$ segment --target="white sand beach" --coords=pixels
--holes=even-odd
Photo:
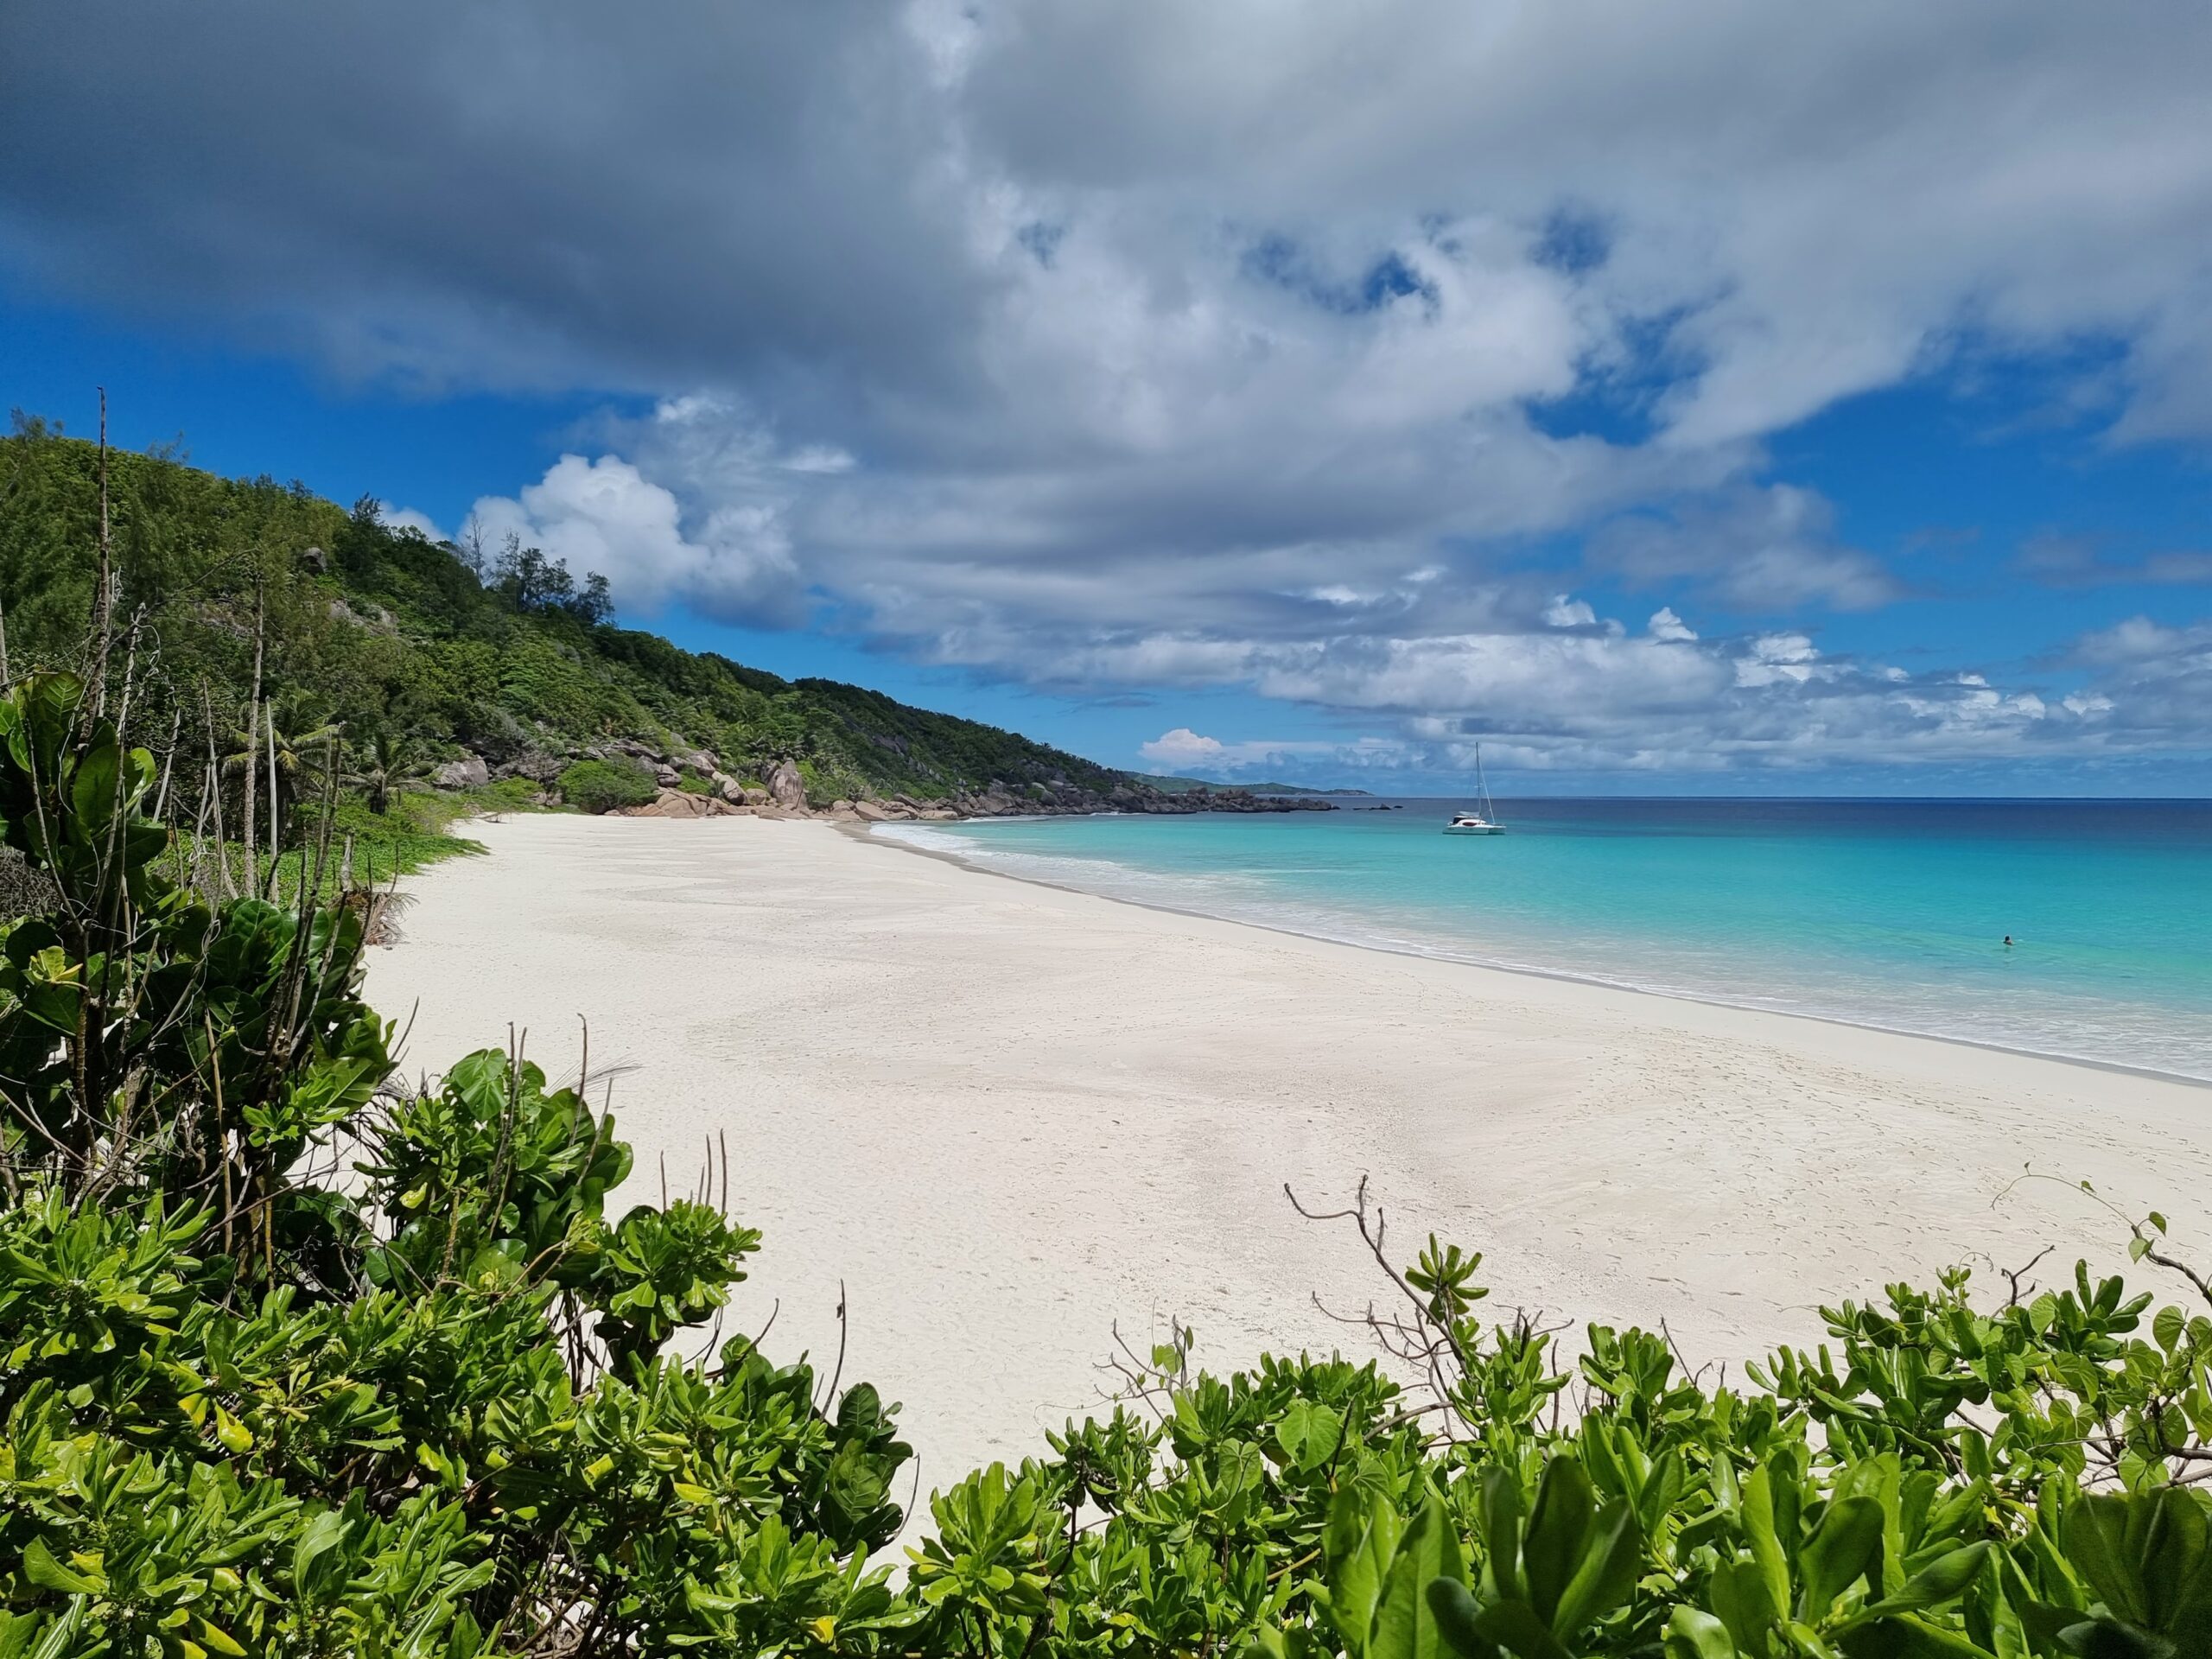
[[[1737,1360],[1821,1334],[1815,1306],[1959,1262],[2015,1266],[2051,1244],[2039,1281],[2125,1262],[2121,1226],[2061,1180],[2013,1184],[2024,1168],[2095,1185],[2131,1214],[2157,1207],[2205,1259],[2212,1090],[1987,1050],[1362,950],[1150,910],[976,872],[810,822],[603,820],[547,815],[476,825],[490,852],[418,876],[402,944],[372,955],[369,994],[387,1014],[414,1015],[407,1069],[429,1072],[519,1027],[548,1072],[573,1074],[587,1018],[594,1071],[615,1066],[613,1109],[639,1154],[634,1195],[690,1189],[709,1138],[728,1134],[733,1210],[767,1236],[730,1328],[758,1329],[780,1305],[769,1348],[834,1360],[840,1281],[852,1311],[846,1371],[901,1402],[926,1489],[982,1460],[1041,1451],[1043,1431],[1097,1402],[1114,1325],[1142,1341],[1175,1317],[1196,1325],[1203,1362],[1228,1370],[1268,1349],[1366,1351],[1364,1332],[1331,1322],[1313,1299],[1349,1313],[1385,1289],[1350,1230],[1300,1221],[1281,1189],[1332,1208],[1368,1173],[1402,1260],[1428,1230],[1484,1252],[1496,1306],[1668,1327],[1693,1357]]]

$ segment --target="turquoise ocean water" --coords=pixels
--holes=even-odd
[[[1125,899],[1346,941],[2212,1080],[2212,802],[1611,800],[1501,801],[1509,834],[1486,839],[1442,835],[1452,802],[1407,800],[1402,809],[1273,816],[1119,817],[887,827],[876,832],[954,854],[981,866]]]

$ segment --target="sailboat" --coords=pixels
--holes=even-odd
[[[1504,827],[1498,820],[1482,768],[1480,747],[1478,744],[1476,751],[1478,782],[1478,805],[1475,810],[1459,811],[1445,827],[1444,833],[1451,835],[1475,835],[1491,836],[1504,833]]]

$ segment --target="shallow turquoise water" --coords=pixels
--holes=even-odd
[[[1402,809],[1289,815],[1008,820],[880,830],[1006,870],[1100,893],[1346,940],[2212,1079],[2212,802],[1709,801],[1501,802],[1510,834],[1484,839],[1442,836],[1451,802],[1406,801]]]

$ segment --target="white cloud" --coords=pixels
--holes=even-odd
[[[1700,637],[1671,608],[1663,607],[1649,619],[1647,631],[1652,638],[1663,641],[1681,643],[1694,642]]]
[[[2212,667],[2212,620],[2189,626],[2167,626],[2140,614],[2084,636],[2077,646],[2077,655],[2084,661],[2101,666],[2193,670]]]
[[[1220,775],[1258,772],[1300,772],[1324,770],[1405,766],[1414,753],[1407,744],[1392,739],[1364,738],[1342,743],[1307,740],[1224,741],[1185,728],[1175,728],[1139,746],[1139,753],[1145,763],[1176,773]]]
[[[2204,749],[2202,710],[2212,694],[2212,622],[2176,629],[2139,619],[2084,637],[2073,655],[2094,677],[2073,691],[1992,683],[1987,676],[1955,671],[1917,677],[1897,667],[1826,654],[1802,632],[1702,641],[1655,620],[1641,637],[1603,628],[1571,634],[1541,632],[1405,640],[1351,640],[1251,647],[1249,681],[1267,694],[1396,728],[1353,746],[1225,745],[1180,728],[1147,747],[1147,757],[1188,754],[1180,765],[1221,767],[1264,747],[1272,765],[1296,777],[1304,764],[1338,772],[1356,766],[1429,774],[1467,770],[1478,739],[1491,766],[1552,772],[1801,771],[2067,757],[2113,757],[2177,747]]]
[[[2209,747],[2207,711],[2212,709],[2212,617],[2180,626],[2168,626],[2139,616],[2085,635],[2076,645],[2075,657],[2096,677],[2073,712],[2114,733],[2114,741],[2136,747],[2165,746],[2203,753]]]
[[[1755,687],[1783,683],[1802,684],[1818,676],[1827,677],[1835,671],[1833,666],[1823,667],[1809,637],[1801,633],[1769,634],[1754,639],[1735,664],[1735,682],[1738,686]]]
[[[1548,626],[1557,628],[1586,628],[1596,626],[1597,619],[1594,610],[1586,601],[1575,600],[1565,594],[1554,596],[1543,613],[1543,620]]]
[[[488,547],[496,548],[511,534],[566,563],[578,579],[593,571],[607,577],[617,605],[626,611],[651,613],[677,599],[705,613],[731,620],[790,620],[797,613],[797,573],[788,539],[776,513],[764,507],[732,507],[709,515],[697,540],[685,535],[677,497],[618,457],[564,454],[518,499],[480,497],[470,516]]]
[[[1147,763],[1172,769],[1202,766],[1210,764],[1219,764],[1228,751],[1225,745],[1212,737],[1202,735],[1188,728],[1175,728],[1141,745],[1139,753]]]

